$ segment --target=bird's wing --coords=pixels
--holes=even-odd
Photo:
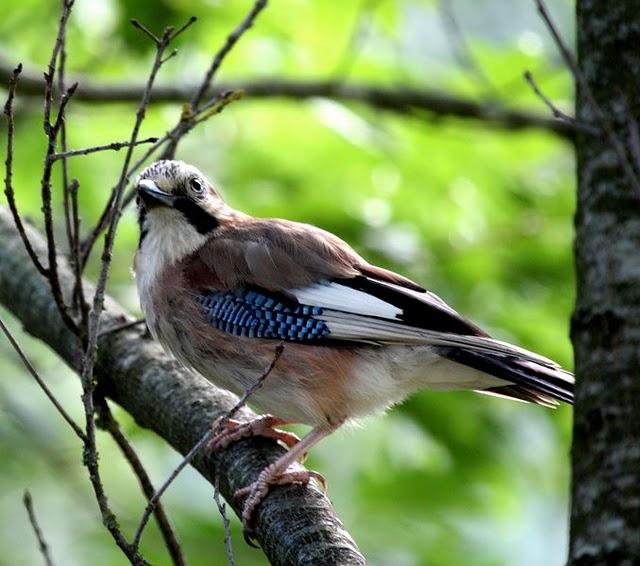
[[[482,330],[465,319],[436,295],[401,275],[369,264],[346,243],[330,233],[309,225],[279,220],[248,219],[221,232],[196,252],[186,267],[188,277],[196,287],[231,292],[253,289],[269,292],[281,300],[288,298],[294,304],[323,308],[334,317],[336,326],[341,325],[344,335],[336,330],[335,338],[375,341],[412,339],[414,332],[411,328],[468,335],[487,336]]]
[[[198,299],[211,323],[219,328],[237,335],[288,340],[303,343],[347,342],[375,345],[391,344],[430,345],[443,357],[563,400],[570,400],[569,384],[573,379],[551,360],[512,345],[496,340],[464,318],[437,296],[402,276],[370,265],[345,243],[329,233],[310,226],[288,222],[251,220],[220,234],[199,251],[195,271],[206,272],[208,279]],[[512,397],[510,392],[498,392]]]

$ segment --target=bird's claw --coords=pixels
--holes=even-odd
[[[220,422],[224,421],[223,429],[209,442],[209,449],[213,451],[223,450],[232,444],[246,438],[257,436],[262,436],[276,440],[291,448],[297,444],[301,439],[293,433],[274,428],[279,425],[286,424],[286,421],[270,415],[265,415],[247,422],[240,421],[222,416],[215,420],[213,424],[213,430],[217,430],[220,426]]]
[[[323,475],[315,471],[309,470],[293,470],[280,473],[268,467],[260,473],[256,481],[249,485],[236,491],[233,497],[238,501],[245,500],[241,518],[243,524],[245,541],[252,546],[254,546],[253,514],[257,508],[267,495],[271,486],[293,484],[306,486],[313,478],[318,482],[324,494],[327,490],[327,482]]]

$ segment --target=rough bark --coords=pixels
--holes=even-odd
[[[573,452],[573,494],[569,564],[640,564],[640,309],[640,195],[631,186],[607,137],[577,137],[578,197],[576,232],[577,301],[572,328],[572,337],[575,349],[577,381]],[[579,65],[599,104],[623,143],[632,149],[632,118],[640,117],[640,3],[636,0],[617,0],[613,2],[577,0],[578,51]],[[594,124],[594,112],[583,92],[577,92],[577,119]]]
[[[96,375],[100,387],[116,402],[131,414],[139,425],[153,430],[184,455],[209,428],[214,418],[229,410],[237,400],[231,393],[217,389],[203,379],[186,371],[165,355],[159,345],[150,339],[141,338],[141,332],[132,329],[106,335],[100,340]],[[366,564],[355,543],[336,516],[328,500],[318,489],[288,486],[275,488],[256,512],[257,540],[273,565],[359,565]],[[0,300],[23,324],[26,331],[45,342],[75,370],[79,368],[80,357],[76,341],[62,322],[47,283],[37,272],[26,253],[8,212],[0,206]],[[284,450],[275,443],[264,439],[251,439],[237,443],[219,456],[204,450],[192,464],[212,484],[215,470],[219,471],[221,492],[237,513],[238,509],[232,496],[235,490],[253,481],[264,467],[275,460]],[[104,328],[122,323],[128,315],[112,300],[108,298],[102,320]],[[66,294],[73,286],[73,276],[66,262],[61,257],[59,261],[61,284]],[[28,231],[37,252],[42,253],[46,248],[42,236],[30,227]],[[245,407],[240,414],[248,418],[253,413]],[[211,514],[217,512],[212,499]],[[221,540],[210,544],[222,544]]]

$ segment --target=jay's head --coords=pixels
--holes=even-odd
[[[154,163],[145,169],[136,180],[138,215],[140,230],[140,244],[150,234],[161,232],[168,237],[195,242],[205,240],[228,216],[231,209],[225,204],[220,195],[197,168],[181,161],[163,160]]]

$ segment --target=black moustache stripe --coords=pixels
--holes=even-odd
[[[147,212],[145,207],[141,205],[139,201],[139,196],[136,200],[138,207],[138,221],[140,232],[138,247],[141,247],[142,243],[144,239],[148,233],[148,229],[144,228],[144,223],[146,218]]]
[[[195,227],[200,234],[206,234],[218,227],[219,223],[217,219],[188,198],[180,198],[175,201],[174,208],[183,213],[191,225]]]

